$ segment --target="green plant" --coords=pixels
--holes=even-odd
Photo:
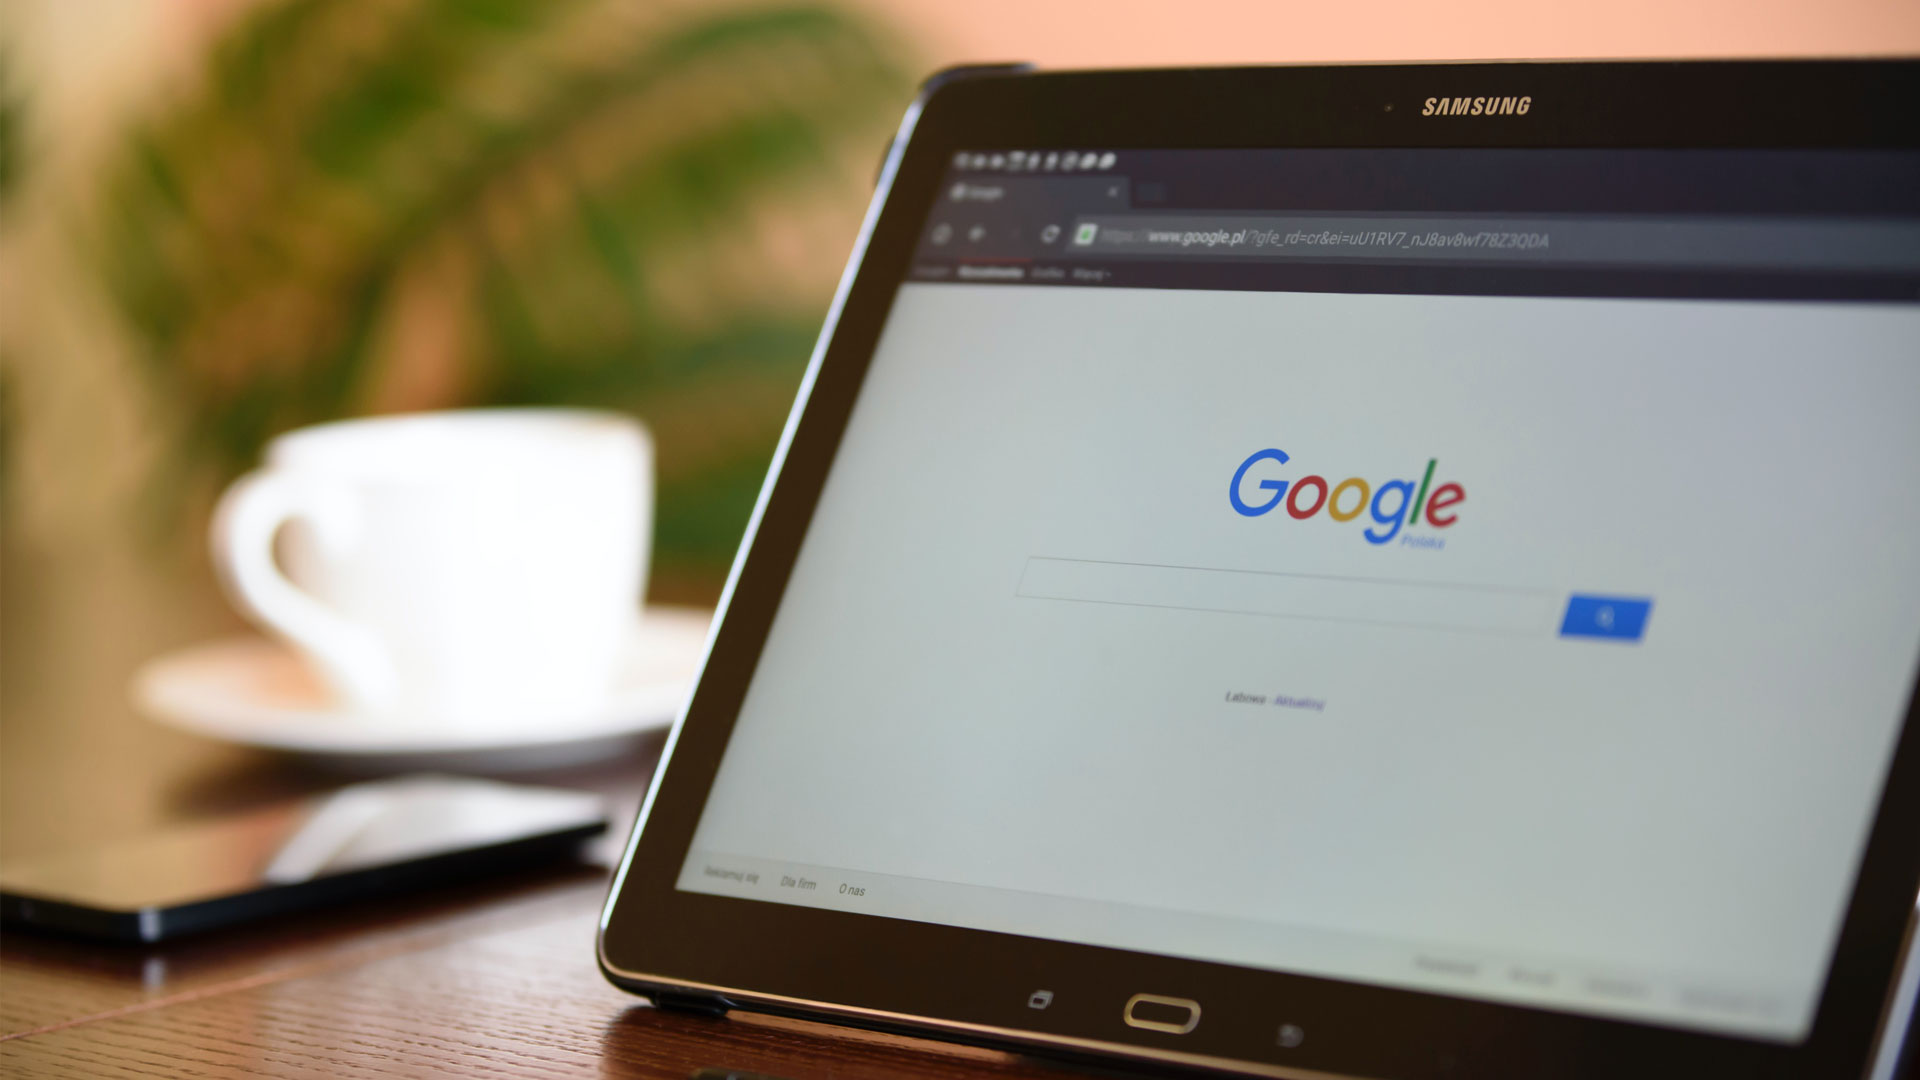
[[[18,183],[21,171],[20,153],[24,123],[24,102],[17,94],[12,78],[13,70],[9,53],[0,50],[0,208],[4,208]]]
[[[754,209],[817,182],[857,200],[846,179],[852,139],[869,163],[874,132],[904,101],[905,83],[882,42],[860,22],[826,7],[640,6],[626,0],[285,0],[250,15],[217,46],[196,89],[134,132],[106,184],[98,247],[105,284],[180,421],[175,475],[229,475],[251,463],[266,437],[292,426],[372,409],[458,404],[589,404],[636,411],[657,427],[662,467],[657,550],[668,566],[708,573],[729,558],[817,324],[818,295],[741,268],[737,250],[753,251]]]

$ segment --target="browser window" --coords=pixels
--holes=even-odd
[[[1809,1027],[1920,657],[1919,435],[1910,414],[1920,395],[1920,211],[1893,155],[1420,152],[1004,152],[960,155],[876,350],[679,878],[680,889],[949,924],[1787,1041]]]

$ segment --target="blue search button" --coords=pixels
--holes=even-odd
[[[1643,636],[1652,604],[1652,599],[1574,594],[1570,598],[1560,630],[1561,637],[1585,637],[1638,642]]]

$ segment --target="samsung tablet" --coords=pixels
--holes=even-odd
[[[785,1013],[1011,1047],[1284,1077],[1856,1077],[1887,1064],[1904,1020],[1898,974],[1920,882],[1920,175],[1920,65],[1885,61],[1344,67],[976,75],[937,81],[906,116],[733,569],[702,673],[651,790],[602,920],[599,960],[615,983],[668,1004]]]

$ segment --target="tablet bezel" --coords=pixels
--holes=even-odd
[[[1912,698],[1812,1029],[1805,1042],[1789,1046],[1693,1031],[1014,935],[675,890],[695,826],[889,308],[952,153],[963,148],[1085,146],[1125,149],[1323,147],[1920,148],[1920,63],[1904,61],[1539,63],[995,74],[935,81],[910,110],[884,165],[872,207],[806,375],[723,596],[702,673],[655,776],[600,922],[599,962],[616,985],[666,1001],[790,1014],[994,1045],[1093,1055],[1114,1054],[1280,1075],[1531,1076],[1860,1075],[1866,1067],[1920,883],[1920,706]],[[1202,1001],[1206,1023],[1186,1035],[1128,1028],[1120,1017],[1126,998],[1144,990]],[[1420,116],[1420,102],[1438,93],[1531,97],[1529,114],[1443,124]],[[1299,1047],[1281,1048],[1274,1033],[1283,1021],[1309,1033]],[[1045,986],[1056,1000],[1045,1012],[1027,1008],[1027,994]]]

